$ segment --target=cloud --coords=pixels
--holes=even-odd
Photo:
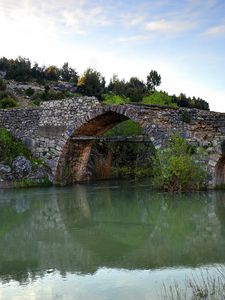
[[[164,19],[159,20],[150,22],[149,22],[145,24],[145,28],[147,31],[154,32],[158,32],[170,34],[175,34],[179,33],[193,29],[196,25],[194,22],[184,21],[178,21],[176,20],[168,21]]]
[[[211,37],[220,37],[225,36],[225,21],[224,24],[219,25],[215,26],[212,27],[207,29],[204,33],[204,35]]]
[[[132,36],[122,36],[117,38],[112,41],[114,42],[123,43],[127,44],[125,43],[137,43],[148,42],[153,39],[151,38],[153,37],[151,37],[147,35],[134,35]]]
[[[71,10],[64,10],[62,13],[63,23],[74,31],[79,34],[83,34],[88,32],[87,31],[91,28],[96,27],[103,27],[111,25],[111,21],[107,18],[106,13],[104,7],[100,6],[96,6],[89,9],[88,13],[87,14],[87,9],[86,7],[82,7]]]
[[[146,15],[144,12],[142,12],[138,14],[137,13],[133,14],[129,13],[129,14],[127,13],[122,15],[122,20],[125,24],[125,25],[129,27],[133,27],[137,26],[141,24],[145,21],[147,16]]]

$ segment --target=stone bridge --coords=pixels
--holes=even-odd
[[[222,151],[225,139],[225,114],[194,109],[185,109],[183,108],[175,109],[164,107],[131,104],[121,105],[107,105],[100,103],[95,97],[78,97],[59,101],[43,102],[40,107],[30,108],[21,108],[4,110],[0,110],[0,127],[4,127],[8,129],[15,138],[22,139],[27,147],[31,150],[34,155],[44,160],[49,166],[51,170],[51,181],[56,184],[70,183],[78,181],[88,180],[87,165],[93,144],[93,139],[88,139],[80,142],[78,137],[87,136],[102,136],[108,130],[119,123],[124,121],[130,119],[138,123],[143,129],[144,134],[149,137],[156,148],[164,147],[171,136],[176,133],[181,135],[194,145],[205,148],[206,156],[202,159],[206,161],[208,170],[208,186],[213,187],[217,184],[225,184],[225,152]]]

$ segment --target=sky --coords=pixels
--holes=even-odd
[[[55,65],[61,67],[66,61],[81,74],[89,67],[96,69],[108,80],[116,73],[119,78],[129,80],[130,77],[135,76],[145,81],[147,76],[151,70],[155,70],[161,75],[162,83],[158,90],[163,90],[171,94],[177,94],[184,93],[188,96],[200,97],[208,102],[211,110],[225,112],[225,0],[219,0],[134,0],[62,0],[19,0],[0,0],[0,57],[15,58],[19,56],[26,57],[40,65]]]

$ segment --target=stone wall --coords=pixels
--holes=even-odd
[[[144,130],[145,134],[149,135],[156,148],[165,146],[168,139],[175,133],[180,134],[191,143],[199,147],[204,147],[206,151],[209,176],[209,185],[212,186],[216,184],[216,171],[218,163],[225,161],[221,150],[221,144],[225,139],[225,114],[194,109],[172,109],[167,107],[163,108],[155,106],[130,104],[122,105],[107,105],[101,104],[95,97],[77,97],[58,101],[44,102],[37,108],[0,110],[0,127],[5,127],[10,130],[13,136],[23,140],[27,147],[30,148],[34,155],[44,160],[50,167],[52,171],[52,181],[61,183],[62,179],[63,170],[66,164],[69,169],[69,174],[73,174],[70,181],[83,180],[88,179],[85,172],[87,163],[92,145],[92,142],[80,144],[72,141],[72,137],[78,135],[100,135],[117,124],[125,120],[130,119],[138,123]],[[220,171],[225,168],[220,166]]]

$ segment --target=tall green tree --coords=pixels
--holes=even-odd
[[[130,98],[131,102],[138,102],[142,101],[142,98],[146,95],[147,89],[145,83],[137,78],[138,77],[131,77],[129,81],[126,85],[126,96]]]
[[[19,81],[29,81],[31,77],[31,63],[29,59],[25,58],[19,56],[17,59],[13,60],[9,60],[8,63],[7,71],[6,75],[6,79],[13,79]]]
[[[77,84],[78,90],[78,92],[82,94],[82,95],[91,96],[95,96],[99,99],[101,100],[102,98],[102,94],[104,93],[105,87],[105,81],[104,77],[101,76],[100,72],[97,71],[89,67],[79,79]]]
[[[77,84],[78,80],[79,76],[78,78],[78,73],[73,68],[69,67],[69,65],[67,61],[66,64],[65,62],[60,70],[60,76],[63,81],[67,81],[67,82],[71,81],[76,84]]]
[[[159,86],[161,83],[161,76],[156,72],[158,71],[153,70],[152,69],[147,77],[147,87],[149,91],[154,91],[156,86]]]
[[[127,88],[126,83],[124,79],[120,80],[116,74],[114,74],[112,78],[110,80],[109,84],[107,88],[109,92],[111,92],[116,95],[125,96],[126,96],[126,94]]]

